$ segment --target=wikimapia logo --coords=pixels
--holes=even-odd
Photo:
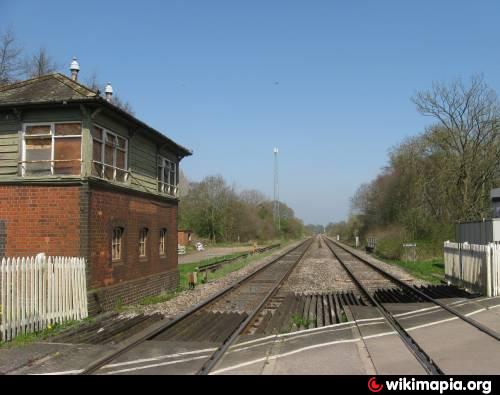
[[[398,380],[389,380],[385,382],[385,387],[387,391],[435,391],[441,394],[447,391],[479,391],[485,394],[490,394],[492,391],[492,385],[491,381],[485,381],[475,380],[467,381],[455,380],[452,378],[440,380],[416,380],[415,378],[409,379],[405,378],[401,378]],[[384,384],[378,384],[375,377],[371,377],[368,381],[368,389],[373,393],[380,393],[384,388]]]
[[[371,392],[375,393],[379,393],[383,388],[384,387],[383,384],[378,384],[375,377],[373,377],[369,379],[368,383],[368,387]]]

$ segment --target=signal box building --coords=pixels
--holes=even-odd
[[[175,289],[178,283],[177,256],[177,183],[179,176],[179,162],[191,152],[130,114],[113,104],[111,86],[106,87],[106,98],[77,82],[78,63],[72,62],[72,78],[57,73],[0,87],[0,257],[31,256],[41,252],[51,256],[81,256],[86,258],[89,295],[89,311],[94,312],[110,309],[120,303],[132,303],[144,297]]]

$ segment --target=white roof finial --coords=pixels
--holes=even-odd
[[[105,92],[106,100],[109,102],[111,102],[112,97],[113,93],[113,89],[110,83],[111,82],[108,82],[105,88]]]
[[[72,61],[70,65],[70,70],[72,71],[74,70],[79,71],[80,69],[80,67],[76,57],[73,57]]]
[[[73,57],[73,59],[70,65],[71,77],[72,80],[75,81],[77,80],[79,69],[80,71],[80,67],[76,57]]]

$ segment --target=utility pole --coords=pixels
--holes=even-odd
[[[274,189],[273,212],[273,217],[275,225],[279,231],[281,230],[280,221],[280,214],[279,191],[279,180],[278,157],[278,148],[273,148],[274,160]]]

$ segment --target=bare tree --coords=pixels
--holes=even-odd
[[[94,70],[90,75],[85,81],[85,85],[89,88],[94,91],[100,91],[101,85],[98,79],[97,73]]]
[[[179,195],[181,198],[185,196],[190,192],[191,188],[191,186],[189,180],[186,176],[184,172],[181,170],[179,170],[179,181],[178,185]]]
[[[39,51],[24,61],[24,72],[28,78],[34,78],[56,72],[58,68],[57,64],[55,62],[44,47],[42,47],[38,50]]]
[[[128,101],[123,101],[118,95],[114,94],[113,97],[112,102],[113,104],[131,115],[135,115],[135,113],[131,105]]]
[[[268,200],[265,195],[261,192],[257,190],[249,189],[251,190],[244,190],[240,192],[240,199],[245,203],[252,206],[257,206],[262,203]]]
[[[500,118],[500,106],[496,93],[486,85],[482,76],[473,76],[468,85],[459,80],[447,85],[440,83],[434,83],[431,90],[418,93],[413,99],[419,112],[427,116],[433,116],[439,123],[427,132],[426,137],[429,143],[429,152],[434,155],[444,154],[447,158],[448,165],[453,167],[454,172],[448,172],[453,176],[452,183],[457,193],[454,203],[457,208],[460,219],[469,219],[482,214],[487,210],[486,205],[488,197],[490,182],[498,173],[500,158],[500,128],[498,123]]]
[[[6,84],[14,82],[16,78],[20,73],[22,69],[20,57],[22,52],[22,50],[18,44],[15,35],[10,29],[0,35],[0,85]]]
[[[85,81],[86,86],[95,91],[103,91],[104,84],[100,82],[97,73],[94,71]],[[132,105],[128,101],[124,101],[115,93],[112,99],[112,103],[118,107],[131,115],[135,115]]]

